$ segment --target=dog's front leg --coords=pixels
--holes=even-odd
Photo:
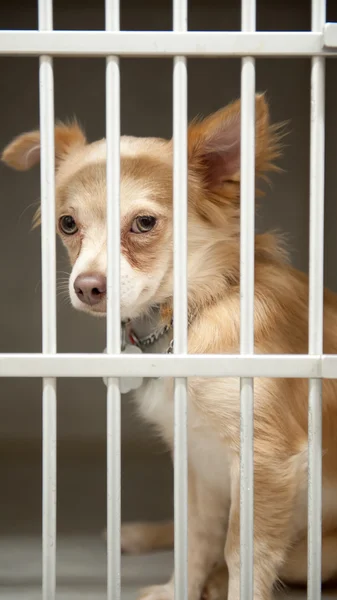
[[[188,600],[199,600],[207,578],[214,567],[223,561],[223,551],[228,512],[214,491],[208,489],[204,481],[199,479],[191,466],[189,466],[188,497],[188,536],[189,540],[188,551]],[[174,574],[168,584],[153,586],[142,591],[141,598],[145,600],[172,600],[174,596]]]
[[[294,467],[294,461],[289,457],[276,458],[272,448],[267,449],[261,454],[256,439],[254,459],[254,573],[253,577],[254,593],[254,600],[271,600],[274,586],[286,557],[286,554],[292,540],[292,532],[294,504],[298,481]],[[239,458],[236,458],[232,471],[232,496],[230,514],[225,550],[225,559],[228,567],[229,577],[228,600],[239,600],[240,596],[240,511]]]

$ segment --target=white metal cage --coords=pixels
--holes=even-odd
[[[106,0],[106,31],[53,31],[53,0],[39,0],[39,31],[0,31],[0,55],[40,56],[41,199],[42,243],[43,349],[41,354],[0,354],[0,377],[43,377],[43,600],[55,600],[56,580],[56,401],[56,382],[59,377],[107,377],[107,460],[108,600],[117,600],[120,596],[120,531],[121,509],[120,484],[121,404],[119,378],[127,375],[175,378],[175,452],[179,468],[175,469],[174,483],[175,529],[175,600],[187,600],[187,378],[195,376],[210,377],[241,377],[241,599],[253,599],[253,386],[255,377],[301,377],[309,379],[309,419],[308,598],[318,600],[321,593],[321,415],[322,379],[337,377],[337,355],[323,355],[324,143],[325,128],[324,111],[325,57],[337,53],[337,24],[326,24],[325,0],[312,0],[312,32],[256,32],[256,0],[242,0],[242,30],[238,32],[189,32],[187,24],[187,0],[173,0],[173,32],[128,32],[119,30],[119,0]],[[310,273],[309,324],[309,346],[307,355],[254,355],[254,237],[255,57],[311,57]],[[123,56],[174,57],[173,76],[174,88],[173,111],[174,149],[174,355],[128,356],[120,354],[120,308],[119,301],[120,251],[119,206],[120,81],[119,60]],[[241,57],[242,138],[241,151],[242,176],[241,183],[241,355],[187,355],[187,68],[186,57],[211,57]],[[53,56],[106,56],[106,97],[108,260],[107,354],[58,354],[56,342],[56,274],[54,172],[54,107]]]

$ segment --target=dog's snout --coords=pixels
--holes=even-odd
[[[74,283],[74,289],[78,298],[84,303],[92,306],[98,304],[106,294],[106,277],[100,274],[82,274],[77,277]]]

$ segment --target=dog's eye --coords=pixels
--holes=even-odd
[[[69,215],[65,215],[60,218],[59,223],[60,228],[63,233],[67,235],[71,235],[75,234],[78,230],[78,228],[75,221],[73,217]]]
[[[131,228],[131,232],[138,234],[141,233],[145,233],[151,231],[154,227],[156,223],[156,218],[152,216],[138,216],[133,222]]]

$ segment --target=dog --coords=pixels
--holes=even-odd
[[[190,123],[188,134],[188,352],[200,354],[238,353],[240,333],[240,280],[239,276],[240,230],[240,101],[236,101],[214,114]],[[188,561],[188,600],[199,600],[211,576],[207,594],[224,599],[227,593],[229,600],[238,600],[240,591],[240,513],[239,490],[240,460],[240,421],[239,380],[235,378],[212,379],[196,377],[188,380],[188,520],[189,538]],[[304,379],[255,378],[254,392],[254,599],[269,600],[278,581],[300,584],[307,581],[308,380]],[[121,137],[121,224],[121,318],[132,325],[155,307],[159,310],[161,330],[172,340],[173,258],[173,223],[172,214],[173,146],[172,139]],[[106,312],[106,140],[89,144],[77,122],[55,127],[56,203],[57,230],[68,252],[72,268],[69,280],[69,294],[74,307],[91,315],[104,316]],[[305,354],[308,350],[308,278],[290,265],[281,239],[271,232],[255,236],[255,353],[260,354]],[[328,581],[337,574],[337,381],[323,380],[323,440],[322,581]],[[146,380],[135,395],[140,414],[159,431],[171,450],[173,446],[173,381],[168,378]],[[256,181],[274,169],[281,150],[282,129],[271,124],[266,96],[258,93],[255,108],[256,129],[255,150]],[[15,169],[28,170],[40,160],[40,136],[38,130],[18,136],[4,150],[2,160]],[[337,295],[324,290],[324,353],[337,353]],[[145,548],[172,545],[172,523],[137,530]],[[173,577],[168,583],[147,588],[142,594],[146,600],[172,600],[174,594]],[[158,530],[164,543],[155,541]],[[39,211],[34,221],[39,224]]]

